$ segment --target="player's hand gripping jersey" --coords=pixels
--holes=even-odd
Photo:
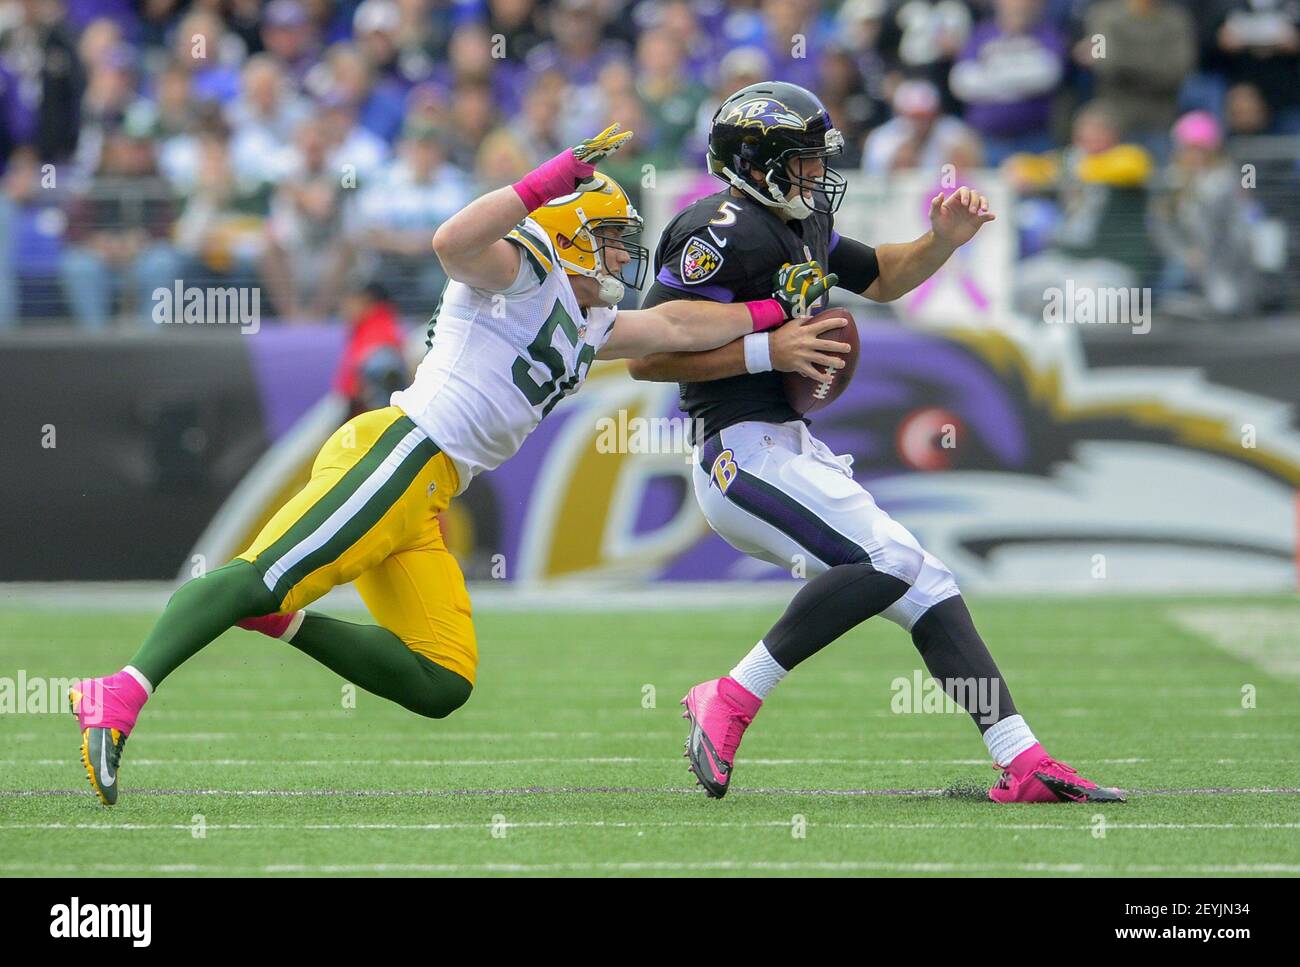
[[[506,236],[521,250],[520,268],[514,282],[503,292],[493,292],[450,280],[429,326],[429,349],[410,387],[393,395],[392,400],[452,458],[463,491],[474,474],[495,468],[515,454],[527,436],[556,404],[579,387],[614,324],[617,308],[591,307],[584,315],[558,261],[547,233],[529,217]]]

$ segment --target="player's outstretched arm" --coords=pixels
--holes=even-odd
[[[900,298],[934,275],[958,247],[973,238],[981,226],[997,217],[989,210],[987,198],[967,187],[961,187],[945,198],[942,191],[932,199],[930,213],[932,229],[920,238],[908,243],[880,245],[875,250],[880,275],[860,294],[876,302],[888,302]]]
[[[801,319],[793,319],[766,334],[766,354],[747,346],[748,337],[737,338],[719,348],[701,352],[661,352],[629,360],[629,374],[639,381],[690,383],[704,382],[762,371],[798,372],[819,381],[823,378],[813,367],[817,365],[839,368],[843,360],[829,354],[849,352],[848,344],[821,338],[822,333],[842,325],[842,319],[829,319],[807,324]],[[755,361],[765,356],[766,361]]]
[[[753,334],[767,342],[767,331],[778,327],[793,317],[804,315],[808,306],[816,304],[837,282],[835,274],[827,275],[816,261],[792,265],[787,264],[773,276],[773,298],[732,305],[701,301],[682,300],[666,302],[652,308],[621,312],[610,337],[598,353],[598,358],[637,358],[656,353],[689,356],[719,349],[742,337]],[[817,339],[809,348],[816,348],[813,357],[803,363],[811,374],[813,361],[836,368],[843,362],[833,354],[847,352],[850,347],[837,341]],[[803,327],[817,335],[838,324],[834,319]]]
[[[618,353],[632,358],[628,369],[635,380],[650,381],[703,382],[767,370],[796,371],[817,379],[816,365],[839,368],[843,361],[834,354],[848,353],[849,345],[820,337],[823,333],[842,324],[838,319],[805,324],[803,318],[839,281],[835,274],[826,274],[816,260],[795,264],[787,263],[773,275],[773,300],[781,304],[783,324],[767,333],[756,327],[754,333],[724,332],[705,315],[697,319],[714,330],[703,336],[691,332],[666,339],[662,322],[651,322],[649,331],[631,333],[639,351]],[[680,321],[693,326],[699,311],[731,310],[738,307],[710,302],[672,301],[641,312],[619,315],[619,326],[626,315],[642,316],[667,310],[686,317]],[[665,344],[685,339],[694,345],[694,351],[683,345]],[[718,316],[718,320],[732,320],[734,316]]]
[[[432,239],[433,249],[448,277],[474,287],[497,291],[507,289],[517,276],[521,257],[518,248],[504,239],[505,235],[529,213],[513,187],[504,187],[479,197],[439,226]]]
[[[573,192],[594,173],[596,163],[616,151],[632,136],[632,132],[621,132],[617,123],[593,138],[561,153],[531,172],[513,186],[496,190],[476,199],[441,225],[433,237],[433,249],[449,277],[472,286],[499,291],[509,287],[517,275],[521,258],[518,249],[504,239],[505,235],[532,211],[551,200]]]

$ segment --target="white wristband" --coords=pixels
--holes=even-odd
[[[744,349],[746,369],[747,373],[761,373],[773,370],[770,352],[769,332],[765,332],[748,334],[744,338]]]

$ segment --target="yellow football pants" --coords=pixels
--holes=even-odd
[[[335,432],[318,453],[309,482],[272,517],[240,559],[253,563],[279,604],[280,614],[300,610],[336,586],[354,581],[374,620],[401,638],[414,651],[474,683],[478,650],[463,573],[445,546],[437,518],[458,488],[458,475],[451,461],[399,408],[392,406],[358,415]]]

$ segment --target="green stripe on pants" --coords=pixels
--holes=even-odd
[[[334,513],[347,502],[358,489],[395,449],[397,445],[414,427],[414,423],[405,415],[395,420],[356,463],[278,539],[259,554],[253,564],[263,576],[286,554],[313,533]]]
[[[275,585],[274,596],[281,601],[294,586],[313,572],[340,557],[374,527],[407,490],[414,479],[440,451],[433,441],[425,436],[401,462],[386,482],[360,507],[356,513],[344,522],[322,546],[310,553],[283,574]]]

